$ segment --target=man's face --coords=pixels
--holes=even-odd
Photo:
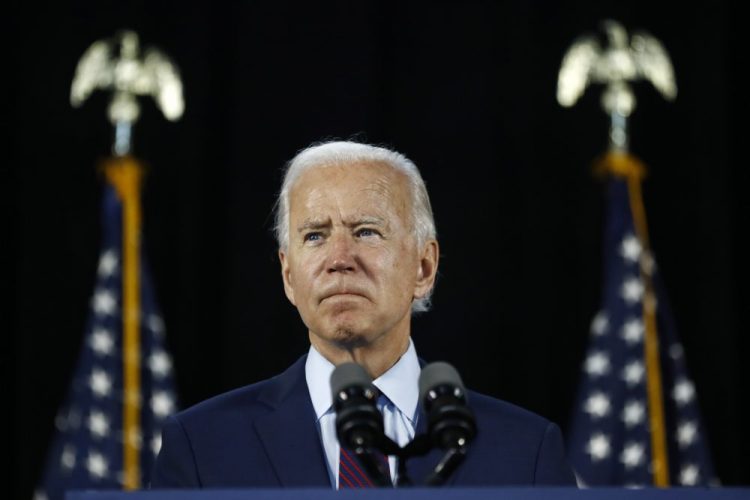
[[[355,165],[313,167],[298,178],[289,195],[289,240],[286,252],[280,251],[283,280],[287,297],[298,309],[303,321],[310,331],[312,343],[327,342],[342,347],[363,346],[409,335],[410,309],[413,297],[422,297],[433,284],[437,255],[437,244],[433,241],[427,244],[432,261],[425,264],[424,252],[417,249],[411,218],[411,201],[407,176],[390,167],[379,164],[359,164]]]

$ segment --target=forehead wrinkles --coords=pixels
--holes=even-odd
[[[317,219],[326,215],[313,213],[322,208],[329,208],[335,210],[341,218],[352,219],[363,216],[384,215],[391,211],[402,220],[406,226],[412,226],[411,201],[411,193],[407,176],[387,165],[373,164],[355,165],[326,165],[314,167],[302,173],[292,187],[289,194],[289,216],[294,218]],[[343,207],[348,213],[339,213]],[[299,211],[308,212],[303,216]],[[370,213],[374,209],[379,213]]]
[[[385,201],[389,204],[404,223],[405,226],[411,227],[412,224],[410,207],[411,195],[406,177],[403,173],[399,172],[387,167],[389,175],[379,175],[364,191],[373,191],[382,196]]]

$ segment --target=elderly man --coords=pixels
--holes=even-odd
[[[281,375],[213,398],[170,418],[164,428],[162,446],[152,477],[152,487],[353,487],[371,484],[366,473],[359,470],[356,459],[337,443],[329,380],[335,365],[353,360],[365,368],[382,394],[379,400],[387,435],[403,446],[427,426],[418,404],[419,361],[410,334],[411,312],[427,310],[438,267],[439,251],[431,208],[425,185],[415,165],[399,153],[379,147],[351,142],[330,142],[304,149],[289,164],[278,200],[276,226],[283,283],[287,298],[296,306],[309,332],[310,351]],[[471,392],[468,401],[476,416],[478,432],[465,460],[447,482],[455,486],[523,485],[572,485],[576,483],[564,457],[561,435],[557,426],[516,406]],[[407,461],[409,477],[418,485],[442,458],[438,450]],[[389,457],[390,475],[395,484],[398,471],[395,457]]]

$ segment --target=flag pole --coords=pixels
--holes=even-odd
[[[122,30],[112,40],[95,42],[80,59],[71,89],[71,103],[75,106],[81,105],[92,91],[99,87],[113,92],[108,109],[108,118],[115,128],[113,155],[102,163],[107,181],[114,187],[123,207],[122,216],[123,277],[122,281],[123,365],[123,472],[122,485],[125,490],[140,489],[142,473],[140,459],[143,442],[141,424],[141,309],[140,261],[141,215],[140,192],[143,176],[143,167],[132,154],[132,129],[140,114],[137,95],[152,95],[168,120],[176,120],[184,113],[182,86],[176,66],[160,51],[150,48],[146,52],[146,57],[141,57],[137,33]]]
[[[669,487],[669,466],[666,441],[664,406],[656,312],[656,301],[652,277],[653,259],[650,252],[646,216],[640,184],[646,173],[646,166],[629,152],[628,119],[635,107],[636,99],[629,82],[639,79],[647,79],[669,100],[675,99],[677,91],[672,65],[666,51],[658,40],[645,32],[635,32],[631,38],[624,27],[614,20],[604,20],[602,24],[609,46],[602,49],[597,38],[590,36],[582,37],[571,46],[565,54],[558,78],[557,101],[564,106],[573,106],[590,82],[605,84],[601,99],[602,108],[610,116],[609,149],[594,165],[594,172],[624,179],[627,186],[630,210],[636,234],[642,249],[639,262],[640,282],[643,287],[642,315],[645,334],[644,344],[647,402],[650,427],[652,478],[655,487]]]
[[[642,196],[641,183],[647,172],[645,165],[636,157],[621,149],[611,148],[609,152],[595,162],[594,170],[597,174],[610,175],[622,178],[626,181],[631,212],[637,237],[642,247],[640,266],[640,279],[644,286],[643,317],[645,334],[644,355],[646,370],[646,383],[652,456],[652,472],[654,485],[658,487],[669,487],[669,464],[666,441],[664,406],[660,360],[660,348],[656,317],[656,302],[652,278],[653,262],[650,252],[646,214]]]
[[[140,417],[142,401],[140,395],[141,348],[140,329],[141,320],[140,299],[140,246],[141,222],[140,189],[142,180],[143,170],[139,162],[130,155],[108,158],[104,163],[104,170],[107,180],[114,187],[123,206],[122,216],[123,278],[122,283],[123,361],[123,489],[128,490],[140,489],[141,475],[140,454],[142,437]]]

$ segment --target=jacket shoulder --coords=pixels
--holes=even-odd
[[[304,364],[306,356],[303,356],[285,371],[271,378],[225,392],[198,403],[173,415],[174,419],[180,421],[183,426],[204,425],[211,422],[217,422],[224,425],[238,418],[245,420],[254,418],[267,413],[272,410],[293,390],[295,385],[304,382]]]
[[[468,404],[475,411],[477,418],[490,419],[492,424],[501,424],[519,430],[526,430],[530,432],[543,432],[550,423],[549,420],[535,413],[509,402],[472,391],[468,391]]]
[[[484,484],[489,480],[500,484],[567,485],[575,485],[575,480],[565,456],[562,435],[558,426],[547,419],[530,411],[505,401],[469,391],[468,396],[468,403],[475,413],[478,431],[469,453],[474,470],[477,484]]]
[[[307,391],[304,375],[304,356],[283,373],[270,379],[229,391],[206,400],[171,416],[166,419],[162,428],[162,445],[152,473],[152,488],[179,488],[233,486],[274,486],[278,484],[275,474],[256,428],[259,422],[267,421],[279,414],[278,407],[294,400],[293,409],[305,408]]]

